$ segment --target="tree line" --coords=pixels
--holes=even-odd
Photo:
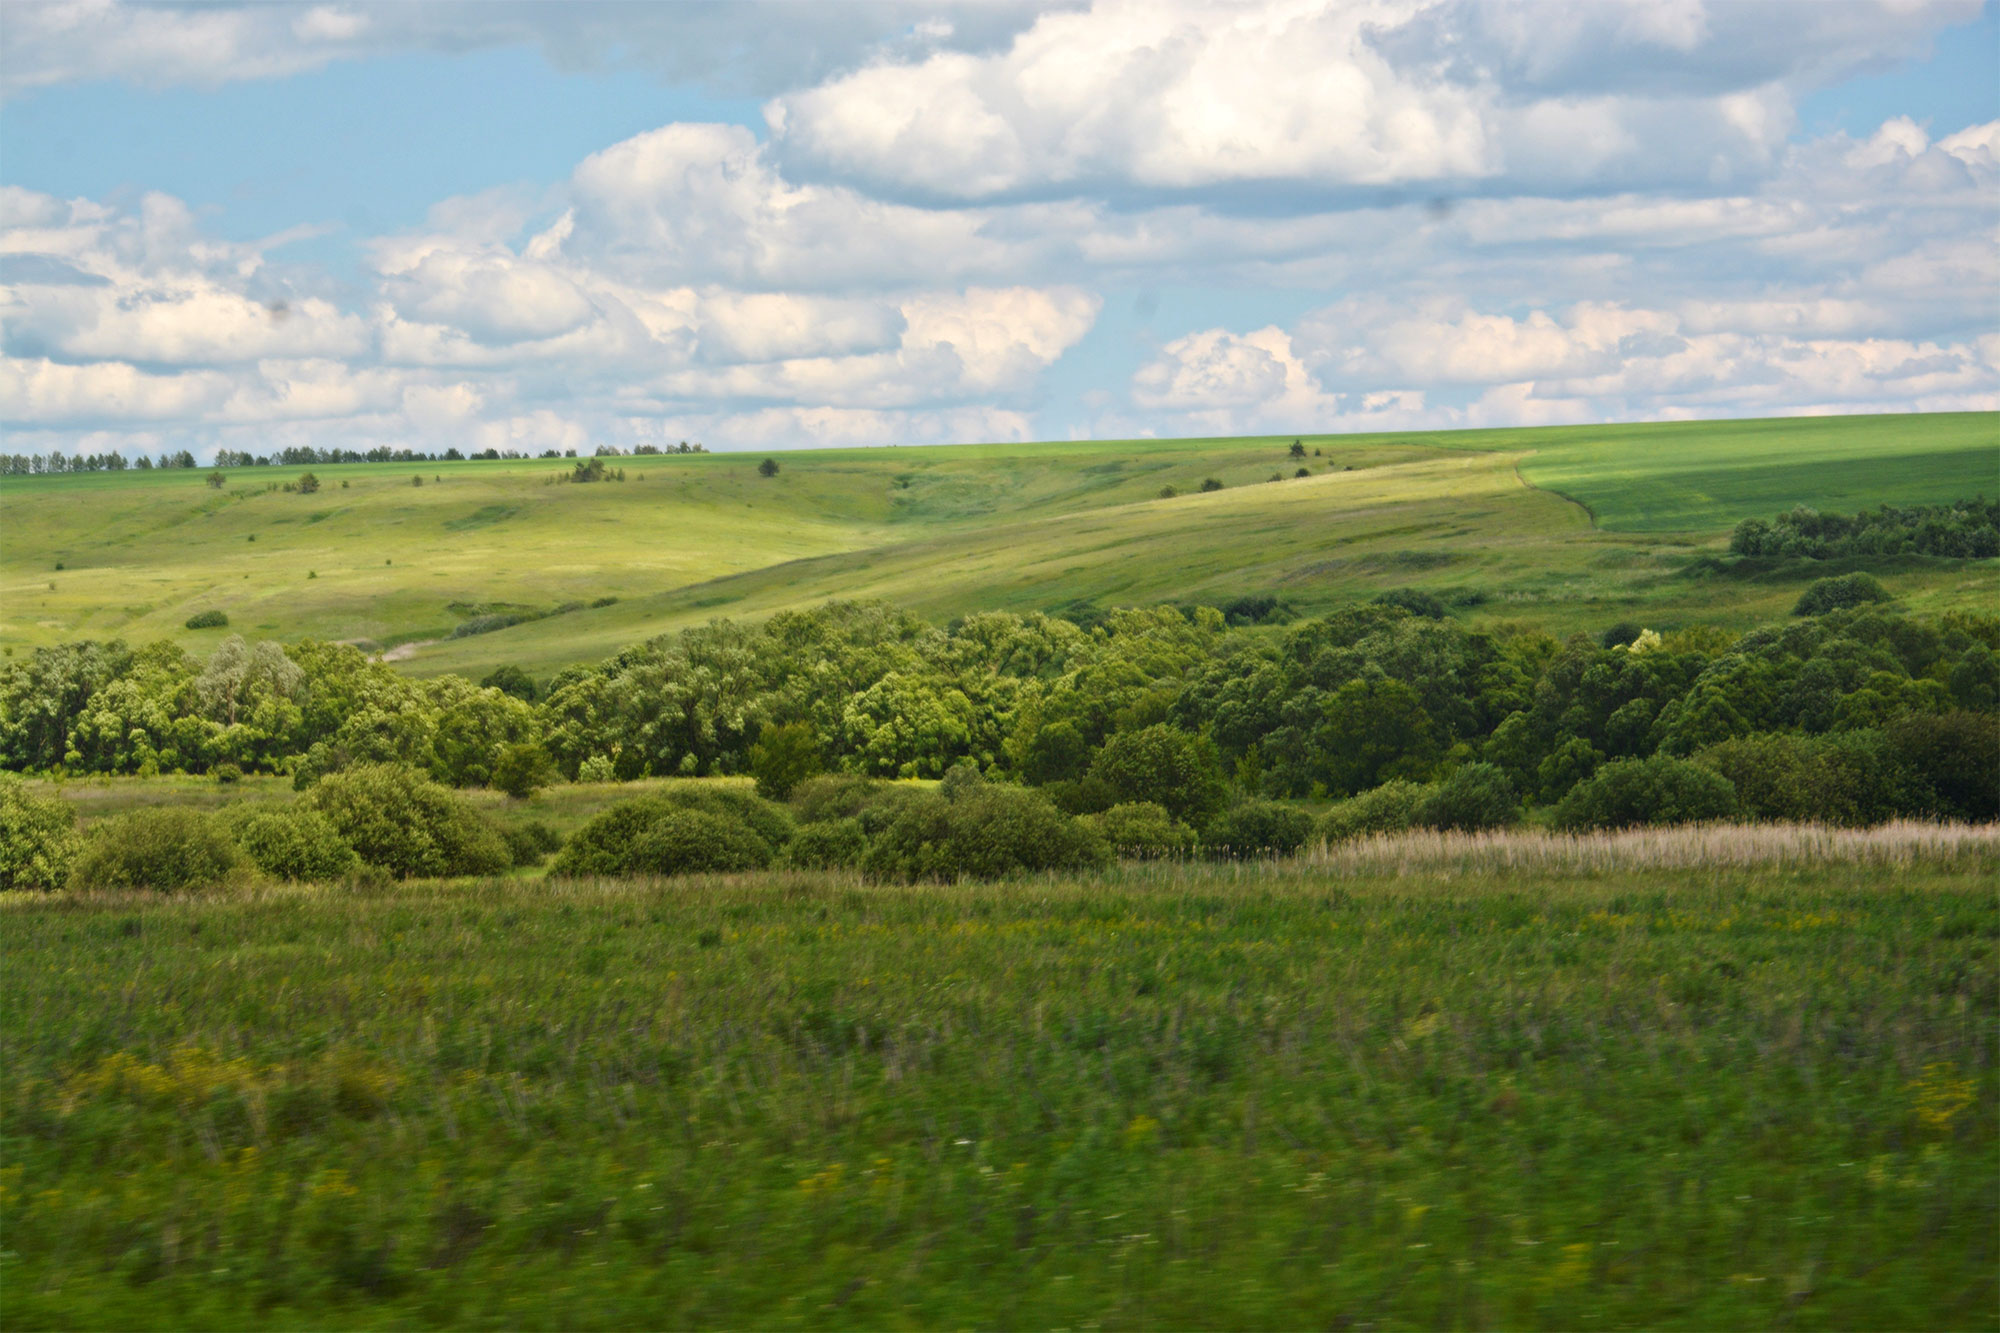
[[[218,451],[211,466],[220,469],[278,466],[328,466],[363,463],[523,460],[537,455],[493,448],[467,453],[451,446],[439,454],[380,446],[363,451],[328,447],[295,446],[265,456],[226,448]],[[189,450],[160,453],[157,461],[143,453],[128,460],[118,450],[103,454],[0,454],[0,475],[13,476],[190,469],[200,466]],[[708,452],[702,444],[683,441],[671,446],[641,445],[627,451],[607,444],[595,447],[592,457],[651,456],[701,454]],[[543,459],[576,458],[578,450],[545,449],[537,456]]]
[[[299,788],[363,763],[405,762],[447,786],[492,786],[509,764],[579,781],[758,773],[759,766],[880,778],[939,778],[962,764],[998,780],[1037,787],[1071,813],[1098,813],[1141,791],[1176,793],[1157,802],[1193,829],[1242,798],[1346,799],[1398,782],[1424,787],[1480,764],[1522,804],[1554,806],[1609,764],[1662,758],[1747,774],[1755,746],[1814,770],[1870,767],[1868,794],[1789,796],[1788,814],[1853,822],[1904,813],[1983,819],[1995,815],[1989,760],[2000,753],[2000,619],[1962,612],[1922,619],[1868,603],[1738,635],[1702,626],[1663,634],[1618,625],[1595,637],[1481,630],[1403,605],[1366,602],[1287,627],[1233,628],[1211,607],[1116,610],[1089,628],[1043,614],[981,613],[938,626],[884,604],[838,602],[749,625],[718,620],[537,681],[512,667],[484,678],[409,679],[348,645],[225,639],[205,661],[173,643],[80,642],[35,650],[0,664],[0,767],[22,772],[151,774],[235,769],[290,775]]]

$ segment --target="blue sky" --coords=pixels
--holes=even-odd
[[[184,6],[13,3],[0,78],[0,413],[13,451],[399,444],[526,449],[700,438],[720,449],[965,439],[1401,428],[1999,406],[2000,10],[1990,3],[1412,0],[1014,4],[493,5],[460,3]]]

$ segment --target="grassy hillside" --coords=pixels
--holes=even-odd
[[[1309,478],[1295,479],[1288,438],[993,445],[786,453],[778,477],[758,477],[754,454],[621,459],[626,481],[567,485],[568,462],[491,462],[323,467],[317,495],[284,492],[302,468],[240,469],[216,492],[196,473],[130,473],[0,480],[0,646],[17,647],[80,637],[177,638],[199,648],[227,631],[183,631],[189,614],[219,608],[248,636],[345,638],[400,651],[415,672],[480,671],[511,661],[541,673],[713,615],[756,616],[829,597],[885,596],[931,614],[1278,593],[1303,611],[1405,585],[1459,597],[1475,616],[1528,620],[1562,631],[1633,613],[1667,624],[1707,618],[1740,625],[1782,614],[1797,594],[1796,579],[1714,586],[1679,574],[1694,554],[1719,547],[1735,520],[1804,503],[1835,509],[1956,499],[2000,488],[2000,417],[1961,414],[1307,438]],[[1889,572],[1889,585],[1921,608],[1989,604],[2000,592],[1996,568],[1914,564]],[[585,609],[471,638],[448,637],[475,615],[546,611],[577,602]],[[1209,476],[1228,488],[1197,494]]]
[[[1687,869],[1641,864],[1533,873],[1461,857],[1429,871],[1335,875],[1283,865],[1127,870],[1096,879],[899,889],[818,876],[548,886],[410,884],[379,892],[294,888],[175,898],[9,895],[0,1000],[8,1239],[0,1315],[8,1327],[1418,1327],[1988,1327],[1995,1311],[1994,904],[1990,842],[1953,860],[1898,859],[1896,892],[1873,862]]]

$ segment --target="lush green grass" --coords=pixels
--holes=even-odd
[[[16,648],[82,637],[176,638],[200,650],[229,632],[286,639],[310,635],[402,648],[413,671],[480,673],[507,661],[543,673],[715,615],[756,616],[833,597],[883,596],[941,618],[985,608],[1035,609],[1278,593],[1306,612],[1404,585],[1482,599],[1468,614],[1568,631],[1631,615],[1668,627],[1707,619],[1740,628],[1786,613],[1806,572],[1717,586],[1679,574],[1695,554],[1720,549],[1734,521],[1804,502],[1847,511],[1868,503],[1952,500],[1995,489],[2000,417],[1977,415],[1813,419],[1308,438],[1310,478],[1294,480],[1289,438],[988,445],[785,453],[777,478],[759,478],[754,454],[624,459],[625,483],[557,484],[571,464],[553,461],[331,466],[314,496],[282,491],[302,468],[238,470],[220,493],[196,473],[105,474],[0,480],[0,645]],[[2000,594],[2000,566],[1916,561],[1886,572],[1888,585],[1918,610],[1990,605]],[[480,612],[537,609],[619,600],[473,638],[446,637]],[[188,615],[215,608],[231,616],[229,630],[184,631]],[[1211,475],[1229,489],[1192,494]]]
[[[8,1327],[753,1326],[1991,1327],[1996,1321],[1996,865],[1988,855],[1958,864],[1880,868],[1359,878],[1255,867],[1124,872],[1101,880],[898,890],[814,877],[610,885],[409,885],[373,896],[294,888],[203,900],[13,898],[5,911],[1,1318]]]

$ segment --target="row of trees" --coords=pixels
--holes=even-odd
[[[1085,814],[1146,800],[1197,832],[1239,798],[1349,798],[1398,782],[1425,787],[1479,765],[1522,801],[1553,805],[1612,763],[1658,758],[1702,762],[1741,788],[1755,772],[1793,772],[1790,814],[1854,821],[1902,812],[1992,818],[2000,748],[2000,619],[1958,613],[1926,621],[1865,605],[1739,636],[1707,628],[1555,639],[1539,633],[1492,634],[1396,605],[1369,603],[1280,629],[1231,629],[1213,608],[1116,610],[1090,629],[1048,615],[979,614],[939,627],[882,604],[835,603],[750,626],[723,621],[637,645],[599,665],[567,669],[545,683],[506,668],[477,683],[456,677],[412,681],[346,645],[226,640],[204,661],[176,646],[85,642],[38,650],[0,666],[0,768],[142,774],[218,767],[291,774],[300,788],[360,763],[401,761],[451,785],[495,785],[502,770],[585,780],[758,772],[779,795],[813,772],[936,779],[958,766],[1043,789],[1065,811]]]
[[[361,463],[399,463],[480,460],[522,460],[534,455],[491,448],[467,454],[454,447],[437,454],[380,446],[363,451],[328,447],[294,446],[266,456],[228,449],[219,450],[213,464],[217,469],[280,466],[327,466]],[[103,454],[0,454],[0,476],[56,475],[104,471],[193,469],[199,465],[189,450],[162,453],[157,461],[142,453],[129,460],[116,450]],[[707,453],[703,444],[683,441],[673,446],[640,445],[629,452],[633,457]],[[626,451],[607,445],[595,448],[594,458],[626,456]],[[578,451],[547,449],[538,456],[544,459],[575,458]]]
[[[1749,557],[1829,559],[1848,557],[1880,557],[1910,554],[1959,559],[2000,557],[2000,502],[1981,498],[1947,505],[1900,507],[1885,505],[1847,517],[1800,506],[1769,521],[1755,518],[1743,520],[1732,533],[1731,553]]]

